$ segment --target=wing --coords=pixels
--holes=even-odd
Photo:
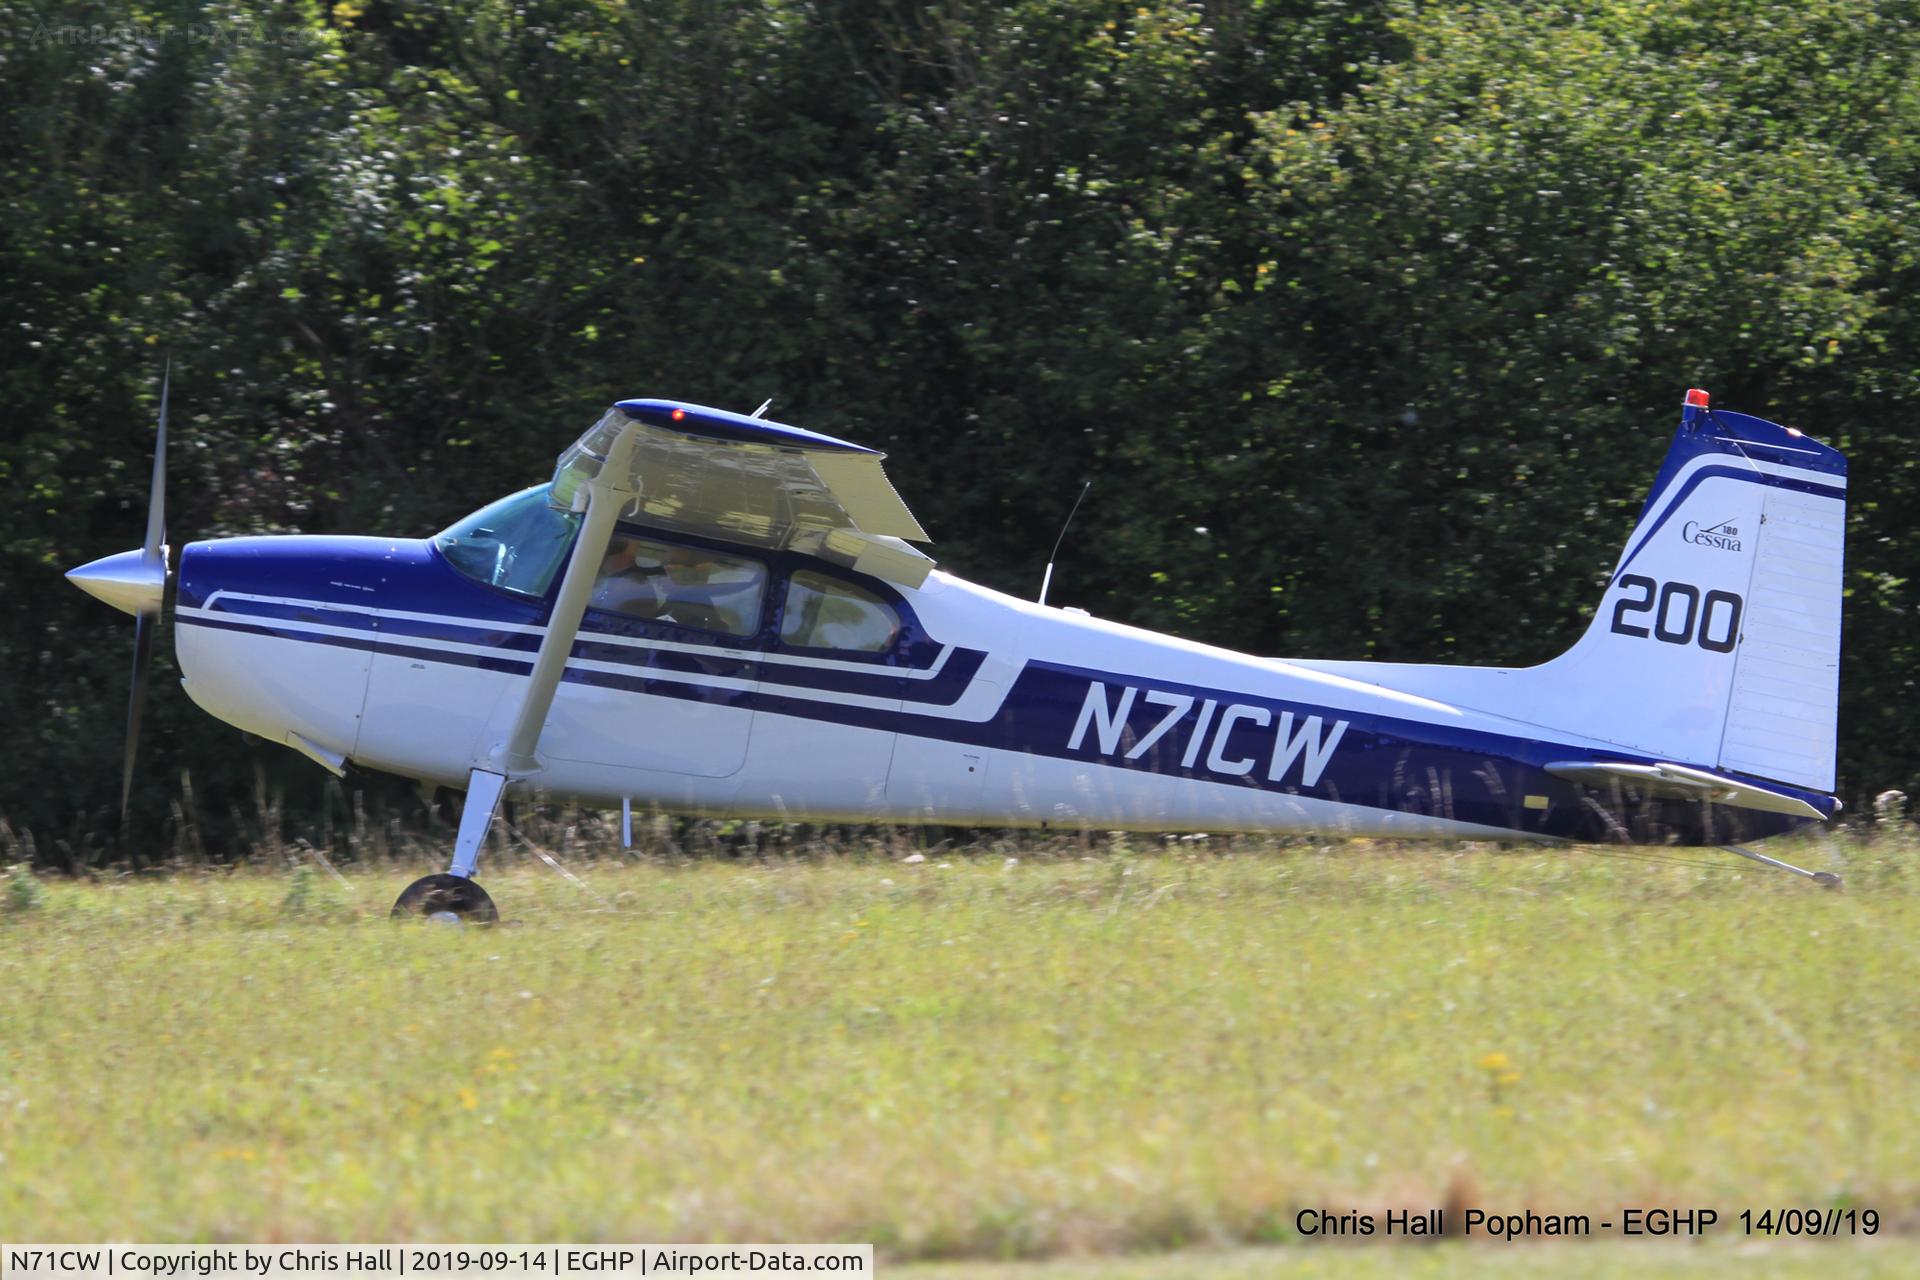
[[[927,536],[885,476],[881,452],[812,431],[711,408],[663,400],[622,400],[560,457],[553,486],[553,503],[569,507],[585,481],[599,472],[621,432],[631,427],[635,435],[630,474],[615,481],[638,496],[623,510],[623,517],[654,526],[767,549],[796,550],[909,586],[920,586],[935,563],[904,540],[927,541]]]

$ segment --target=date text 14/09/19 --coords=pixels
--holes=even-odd
[[[1499,1213],[1477,1208],[1435,1209],[1395,1209],[1375,1213],[1307,1208],[1296,1213],[1295,1228],[1304,1237],[1355,1237],[1386,1236],[1433,1238],[1448,1236],[1511,1240],[1615,1234],[1628,1237],[1700,1236],[1722,1221],[1721,1211],[1706,1207],[1663,1207],[1625,1208],[1603,1218],[1588,1214]],[[1741,1211],[1727,1222],[1746,1235],[1803,1236],[1877,1235],[1881,1222],[1876,1209],[1808,1207]]]

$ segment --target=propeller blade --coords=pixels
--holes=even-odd
[[[156,615],[144,612],[136,615],[135,652],[131,674],[123,773],[121,817],[124,826],[128,815],[130,794],[146,696],[154,631],[159,623]]]
[[[135,653],[131,670],[122,784],[121,815],[123,827],[128,817],[132,784],[148,686],[154,633],[158,625],[167,576],[165,534],[166,431],[170,391],[171,358],[165,367],[151,482],[146,536],[139,560],[139,572],[144,590],[136,605]],[[92,591],[90,584],[84,580],[79,584]]]
[[[170,356],[163,377],[163,388],[150,491],[148,521],[142,558],[152,561],[160,557],[165,525],[165,487],[166,433],[170,384]]]

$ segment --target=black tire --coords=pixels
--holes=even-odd
[[[443,873],[423,877],[407,887],[395,902],[390,914],[393,919],[415,917],[424,918],[443,913],[450,913],[465,923],[490,924],[498,922],[498,912],[493,902],[481,886],[469,879]]]

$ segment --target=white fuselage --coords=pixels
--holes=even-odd
[[[519,789],[669,811],[796,820],[1522,838],[1555,834],[1526,827],[1527,801],[1477,774],[1512,762],[1485,744],[1540,739],[1537,727],[1293,663],[1257,658],[1024,601],[937,572],[897,597],[937,648],[924,667],[876,668],[870,660],[715,643],[713,636],[639,638],[584,629],[540,738],[537,771],[514,779]],[[332,539],[354,550],[280,595],[255,580],[227,590],[214,574],[181,600],[176,644],[187,690],[207,711],[241,728],[314,755],[455,787],[493,759],[518,705],[526,660],[545,631],[537,620],[484,616],[394,593],[405,576],[382,567],[422,554],[417,543]],[[1556,734],[1549,755],[1606,745]],[[182,573],[194,580],[193,547]]]

